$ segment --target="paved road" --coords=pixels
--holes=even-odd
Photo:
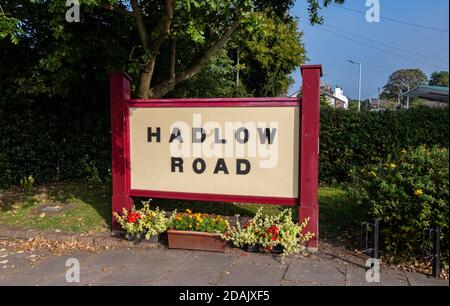
[[[148,249],[132,249],[104,250],[97,254],[81,251],[71,251],[55,257],[44,251],[14,251],[0,245],[0,286],[11,285],[158,285],[257,285],[286,286],[299,285],[329,285],[336,286],[375,285],[394,286],[422,285],[431,286],[438,285],[449,286],[448,281],[429,278],[421,274],[406,273],[383,268],[381,272],[381,282],[371,284],[366,281],[366,271],[363,266],[363,258],[343,258],[323,252],[305,257],[286,258],[282,264],[280,257],[260,254],[250,254],[239,251],[226,253],[199,252],[178,250],[168,250],[164,248]],[[66,263],[69,258],[77,258],[80,264],[80,283],[70,283],[66,282]]]

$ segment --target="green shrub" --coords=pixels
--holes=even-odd
[[[32,173],[38,183],[43,183],[59,180],[73,180],[84,179],[96,183],[104,183],[110,181],[111,153],[109,102],[107,92],[108,85],[107,80],[94,82],[99,89],[93,96],[92,90],[85,89],[82,96],[74,95],[59,102],[38,98],[0,98],[0,187],[18,185],[21,179]],[[321,108],[320,156],[319,171],[321,183],[345,182],[349,180],[348,172],[355,166],[362,166],[408,147],[416,147],[424,144],[430,146],[437,145],[448,148],[449,138],[448,128],[449,120],[448,110],[423,108],[382,113],[345,111],[329,108]]]
[[[306,242],[313,238],[314,234],[308,232],[303,234],[303,231],[309,222],[309,218],[304,220],[299,224],[294,222],[292,216],[292,210],[286,209],[274,216],[261,213],[263,212],[261,207],[255,215],[252,220],[247,223],[242,227],[238,220],[235,226],[230,228],[228,232],[223,237],[226,241],[231,241],[234,246],[239,247],[243,247],[246,245],[257,245],[264,251],[272,251],[276,246],[281,246],[283,250],[283,255],[288,255],[298,253],[303,249]]]
[[[0,97],[0,187],[7,187],[13,185],[19,185],[21,179],[32,174],[39,184],[55,181],[69,181],[81,179],[86,179],[93,183],[106,182],[110,179],[111,158],[110,119],[108,111],[108,100],[104,98],[102,107],[80,107],[75,109],[69,106],[67,110],[61,111],[63,106],[49,102],[38,101],[32,102],[18,99],[9,104],[3,104]]]
[[[368,218],[380,218],[383,249],[389,257],[395,261],[406,259],[417,259],[424,255],[424,244],[422,240],[422,235],[425,228],[433,228],[437,226],[441,227],[442,257],[444,262],[448,263],[449,250],[448,237],[449,204],[448,200],[449,192],[449,160],[448,149],[435,147],[430,149],[425,146],[421,146],[413,150],[403,150],[396,156],[389,157],[365,168],[353,170],[353,180],[351,192],[358,200],[358,204],[367,214]]]
[[[326,108],[321,110],[320,154],[319,167],[320,181],[325,183],[338,182],[346,182],[350,179],[349,172],[354,166],[362,166],[375,162],[379,159],[385,159],[391,154],[395,155],[404,148],[413,148],[423,145],[433,146],[437,145],[448,148],[449,142],[449,116],[448,109],[434,109],[424,108],[380,113],[376,112],[358,112]]]

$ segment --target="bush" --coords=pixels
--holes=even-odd
[[[57,104],[53,101],[46,102],[40,101],[28,101],[17,99],[14,103],[4,104],[0,101],[0,187],[7,187],[13,185],[19,185],[21,179],[32,175],[38,184],[56,181],[69,181],[81,179],[86,179],[94,183],[100,182],[104,183],[110,181],[111,156],[110,121],[108,100],[103,98],[101,106],[80,106],[76,108],[63,103]]]
[[[255,215],[252,220],[246,223],[242,228],[238,220],[235,227],[231,227],[230,229],[223,237],[226,241],[231,241],[234,246],[239,247],[243,247],[247,245],[256,245],[261,247],[265,251],[272,251],[276,246],[281,246],[283,251],[283,255],[288,255],[298,253],[303,249],[304,243],[310,240],[315,235],[309,232],[303,233],[304,228],[308,225],[309,219],[305,219],[301,224],[293,223],[292,210],[286,209],[275,216],[268,215],[262,213],[262,208],[260,208]]]
[[[70,98],[52,99],[16,97],[0,98],[0,187],[18,185],[21,179],[32,175],[38,184],[56,181],[86,179],[93,183],[107,183],[110,179],[111,157],[111,142],[108,91],[107,80],[94,80],[84,82],[99,90],[92,91],[91,87],[83,89],[82,94],[73,94]],[[423,108],[382,113],[358,112],[323,108],[321,114],[320,155],[319,171],[321,183],[347,182],[349,178],[348,173],[353,166],[362,166],[379,158],[385,158],[392,153],[408,147],[416,147],[423,144],[448,147],[449,138],[448,127],[449,119],[448,110]]]
[[[171,223],[172,223],[173,217],[167,217],[165,211],[159,209],[151,210],[149,206],[149,201],[143,202],[143,208],[137,210],[134,205],[129,211],[124,208],[122,210],[122,215],[115,212],[112,214],[125,232],[125,237],[130,240],[139,240],[143,239],[148,240],[157,235],[166,231]]]
[[[391,156],[365,168],[353,171],[353,181],[351,189],[352,195],[356,197],[360,206],[367,214],[369,218],[380,218],[383,248],[393,261],[408,259],[416,259],[424,255],[423,251],[425,246],[422,240],[422,236],[424,228],[433,228],[437,226],[441,228],[442,256],[443,262],[448,263],[449,250],[448,237],[449,204],[448,200],[449,192],[449,160],[448,149],[435,147],[430,149],[425,146],[421,146],[413,150],[401,150],[397,156]]]
[[[414,148],[422,145],[448,147],[449,143],[449,116],[448,109],[434,109],[424,108],[380,113],[376,112],[358,112],[326,108],[321,110],[320,154],[319,167],[320,181],[326,183],[350,181],[349,172],[354,166],[362,166],[375,162],[379,159],[385,159],[391,154],[395,155],[404,148]]]

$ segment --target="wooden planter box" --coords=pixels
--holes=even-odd
[[[171,229],[167,231],[168,237],[168,244],[169,248],[175,249],[179,249],[198,250],[205,251],[224,252],[226,251],[227,243],[222,239],[221,239],[219,234],[204,233],[204,232],[187,231],[171,230]]]

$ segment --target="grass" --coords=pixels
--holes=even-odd
[[[82,233],[97,232],[104,232],[109,231],[111,211],[110,204],[110,192],[108,188],[104,187],[91,186],[86,184],[80,184],[70,183],[68,184],[56,184],[38,187],[28,194],[20,190],[11,190],[0,192],[0,205],[3,204],[0,208],[0,223],[44,230],[57,230]],[[62,213],[47,213],[43,215],[41,209],[49,204],[56,205],[62,207]]]
[[[46,230],[60,230],[80,233],[105,232],[110,230],[111,214],[111,191],[109,187],[102,187],[79,183],[66,183],[41,186],[36,188],[29,194],[19,189],[4,191],[0,191],[0,224],[13,224],[24,227]],[[344,191],[337,187],[321,187],[319,191],[320,231],[323,238],[333,239],[339,237],[354,224],[355,216],[355,211]],[[195,212],[200,212],[230,215],[253,216],[259,208],[263,206],[263,212],[269,214],[276,214],[289,207],[285,207],[270,205],[263,205],[220,203],[155,199],[151,201],[151,207],[158,207],[167,211],[183,211],[189,208]],[[56,214],[47,213],[44,217],[40,208],[46,207],[50,203],[62,207],[64,211]],[[291,207],[295,219],[298,219],[298,210]],[[141,201],[146,199],[136,199],[137,207]]]

